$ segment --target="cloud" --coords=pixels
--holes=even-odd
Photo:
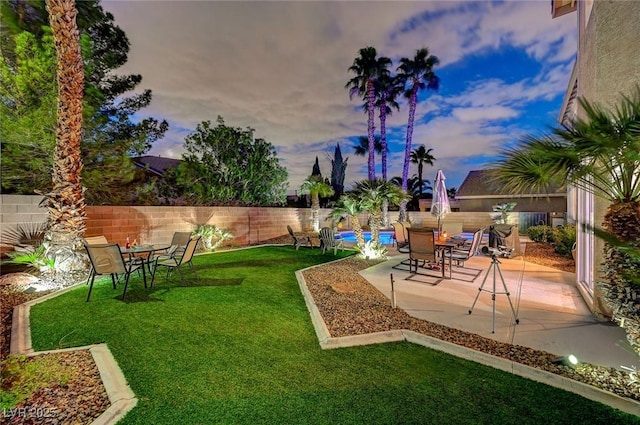
[[[351,76],[347,70],[361,47],[375,46],[379,53],[397,60],[404,56],[412,56],[418,48],[425,46],[442,61],[437,71],[443,74],[473,57],[487,59],[480,79],[475,70],[467,70],[457,89],[429,95],[418,106],[414,141],[436,143],[441,162],[468,171],[470,160],[462,154],[482,156],[514,130],[512,121],[526,113],[529,103],[555,100],[565,91],[576,46],[575,15],[551,20],[548,1],[458,2],[396,2],[144,1],[104,1],[101,6],[113,14],[132,44],[128,62],[119,72],[143,74],[141,87],[153,89],[153,102],[141,115],[168,119],[171,129],[162,141],[157,142],[150,153],[179,157],[184,136],[200,122],[223,116],[227,125],[255,128],[255,135],[273,143],[290,176],[290,191],[295,190],[310,172],[315,156],[319,157],[323,174],[330,175],[330,164],[325,154],[340,142],[344,153],[350,156],[346,179],[351,181],[366,177],[366,159],[352,156],[349,139],[366,134],[366,118],[357,99],[350,101],[345,85]],[[515,82],[493,75],[493,68],[510,65],[491,63],[492,54],[508,48],[523,51],[537,66]],[[400,111],[388,118],[391,152],[390,175],[401,175],[407,116],[404,100]]]

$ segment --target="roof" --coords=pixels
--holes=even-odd
[[[470,171],[456,193],[456,199],[487,198],[515,198],[547,196],[566,196],[566,189],[552,188],[548,193],[538,192],[531,193],[513,194],[504,189],[503,185],[493,182],[490,175],[492,170],[489,169],[485,170],[480,170]]]
[[[169,169],[177,168],[181,161],[182,160],[177,159],[161,157],[157,156],[142,156],[133,158],[132,159],[133,163],[137,166],[159,176],[161,176]]]

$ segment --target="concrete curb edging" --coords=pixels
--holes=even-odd
[[[640,403],[632,399],[625,398],[590,385],[564,377],[559,375],[461,346],[409,330],[397,330],[344,337],[332,337],[308,288],[302,272],[318,266],[313,266],[296,272],[296,277],[310,314],[311,320],[319,340],[320,348],[325,349],[341,348],[379,343],[406,341],[504,371],[525,378],[574,393],[593,401],[601,403],[627,413],[640,416]]]
[[[75,285],[14,307],[13,311],[10,347],[10,354],[21,354],[31,357],[43,354],[85,350],[89,350],[97,367],[111,405],[100,416],[93,421],[91,425],[110,425],[115,424],[137,405],[138,400],[128,384],[124,375],[106,344],[95,344],[89,346],[34,352],[32,346],[30,328],[30,310],[32,306],[63,294],[81,285]]]

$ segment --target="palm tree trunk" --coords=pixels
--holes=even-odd
[[[63,285],[74,283],[83,266],[84,255],[78,253],[81,246],[80,239],[85,230],[85,214],[84,192],[81,182],[82,161],[80,148],[82,121],[83,80],[84,72],[76,20],[77,11],[73,0],[46,0],[58,61],[57,74],[58,100],[56,134],[56,141],[52,174],[53,188],[51,192],[46,194],[42,204],[48,208],[48,229],[45,240],[48,244],[46,256],[55,259],[57,276],[64,280]]]
[[[312,204],[311,208],[312,222],[313,229],[315,232],[319,232],[320,228],[319,223],[319,207],[320,209],[319,195],[317,194],[312,194]]]
[[[380,134],[381,146],[382,150],[381,155],[382,179],[387,181],[387,152],[386,129],[386,111],[387,107],[386,102],[383,101],[380,106]]]
[[[380,210],[376,211],[370,211],[371,217],[370,223],[371,233],[371,237],[372,245],[380,245],[380,240],[379,235],[380,229],[382,222],[382,215]]]
[[[369,81],[367,90],[368,112],[368,141],[369,145],[368,160],[368,177],[371,181],[375,180],[375,134],[375,88],[372,81]]]
[[[357,242],[357,246],[362,249],[365,245],[365,242],[362,228],[357,215],[351,215],[352,222],[352,226]]]
[[[417,90],[414,86],[409,99],[409,114],[406,138],[405,155],[403,166],[402,183],[402,188],[406,193],[408,185],[408,175],[412,142],[412,138],[417,100]],[[407,201],[403,201],[400,205],[399,220],[404,221],[406,217],[406,209]]]
[[[419,189],[419,197],[421,200],[423,193],[423,163],[422,159],[419,159],[418,165],[418,169]]]

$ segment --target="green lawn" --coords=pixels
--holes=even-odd
[[[97,283],[89,303],[85,302],[88,287],[84,286],[31,308],[33,347],[38,350],[106,342],[140,401],[121,423],[128,424],[541,424],[640,424],[640,418],[621,413],[573,394],[409,343],[395,343],[324,351],[320,348],[294,274],[295,270],[335,259],[332,254],[303,248],[297,251],[289,247],[262,247],[252,249],[198,256],[194,259],[201,281],[188,287],[182,287],[176,274],[167,282],[161,276],[153,290],[145,290],[139,277],[133,277],[125,302],[120,300],[121,290],[114,291],[108,278]]]

